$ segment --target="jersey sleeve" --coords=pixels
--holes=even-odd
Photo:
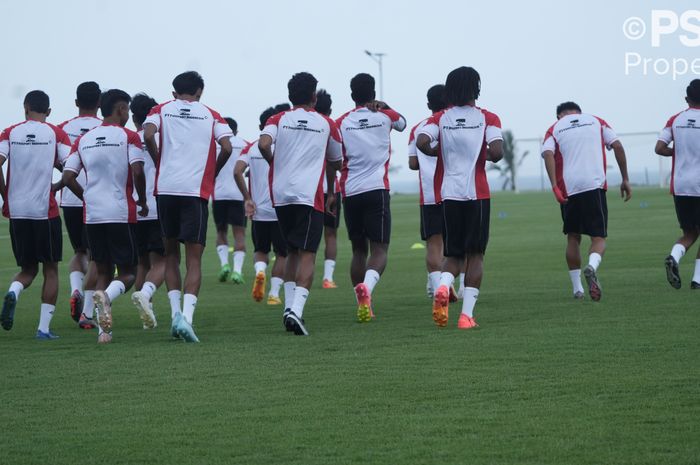
[[[273,143],[275,143],[278,131],[278,126],[281,118],[284,113],[279,113],[274,115],[269,118],[265,124],[265,126],[262,131],[261,135],[267,135],[271,138]]]
[[[144,125],[148,123],[152,124],[156,127],[158,131],[160,131],[161,123],[161,117],[160,113],[161,111],[162,105],[157,105],[151,109],[144,122]]]
[[[490,143],[496,140],[503,140],[500,118],[494,113],[486,112],[485,115],[485,125],[486,123],[485,134],[486,142]]]
[[[64,171],[71,171],[77,173],[79,173],[83,168],[82,160],[81,160],[77,146],[79,138],[74,145],[75,150],[71,152],[71,153],[66,160],[64,164]]]
[[[610,150],[612,143],[618,140],[618,136],[614,131],[608,124],[607,122],[600,118],[598,118],[599,123],[600,122],[602,130],[602,135],[603,141],[607,149]]]
[[[414,156],[413,157],[417,156],[416,139],[417,133],[416,135],[416,130],[418,126],[419,125],[415,125],[412,129],[409,136],[408,147],[408,156],[410,157]]]
[[[137,162],[144,162],[144,152],[140,137],[137,133],[129,131],[128,133],[127,143],[128,163],[133,164]]]
[[[416,136],[416,139],[420,134],[424,134],[430,137],[431,142],[437,141],[439,138],[439,124],[441,113],[439,113],[432,116],[427,120],[425,125],[421,129]]]
[[[211,112],[214,119],[214,125],[213,129],[214,137],[217,142],[226,137],[232,137],[233,133],[230,127],[220,114],[210,109],[210,113]]]
[[[554,126],[551,126],[547,131],[544,137],[540,152],[543,158],[545,152],[550,151],[554,153],[556,152],[556,143],[555,139],[553,135],[553,130]]]
[[[9,152],[10,154],[9,146],[10,148],[9,142],[9,138],[10,130],[5,128],[0,134],[0,156],[4,157],[5,159],[9,158]]]
[[[327,119],[329,126],[330,132],[326,154],[326,160],[333,162],[340,161],[342,158],[342,137],[338,126],[332,119],[328,118]]]
[[[247,143],[245,147],[242,150],[236,162],[240,161],[248,165],[250,164],[250,159],[249,152],[251,148],[254,144],[257,144],[257,141],[251,143]]]
[[[673,141],[673,129],[672,131],[673,124],[677,115],[670,118],[667,122],[665,126],[659,134],[658,139],[662,141],[668,145]],[[1,153],[1,148],[0,151]]]
[[[391,128],[399,132],[405,129],[407,124],[405,118],[397,112],[391,109],[380,110],[387,116],[388,116],[391,121]]]
[[[69,137],[65,131],[59,127],[55,127],[54,131],[56,135],[56,154],[59,161],[62,165],[66,160],[72,151],[72,145]]]

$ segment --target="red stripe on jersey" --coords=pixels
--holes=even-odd
[[[325,212],[324,195],[323,190],[324,180],[326,173],[326,163],[324,159],[323,168],[319,180],[317,189],[314,200],[314,209],[321,212],[321,213]]]
[[[54,156],[54,166],[56,166],[58,162],[58,152],[59,144],[62,144],[70,148],[72,145],[69,137],[65,131],[59,127],[46,122],[53,131],[56,138]],[[51,190],[51,181],[49,184],[49,201],[48,218],[51,219],[59,216],[59,210],[55,195]]]
[[[272,163],[269,164],[268,179],[268,184],[270,195],[271,202],[274,208],[275,204],[273,190],[274,170],[275,163],[276,161],[274,157],[273,158]]]
[[[485,167],[487,156],[487,146],[485,132],[481,150],[475,166],[475,190],[477,199],[486,199],[490,198],[490,192]]]
[[[437,148],[439,149],[436,165],[436,169],[434,175],[434,192],[435,200],[436,204],[440,204],[442,201],[441,191],[444,174],[443,158],[441,145]]]
[[[674,183],[675,171],[675,149],[674,154],[671,158],[672,164],[671,172],[670,187],[670,194],[675,195]],[[673,140],[675,141],[675,135],[673,132],[673,125],[677,117],[684,112],[679,112],[671,117],[666,124],[666,128],[670,128],[672,135]]]
[[[344,142],[342,146],[343,164],[342,162],[340,181],[339,179],[340,187],[340,191],[344,199],[346,196],[345,186],[347,181],[348,175],[348,160],[346,154],[346,150]],[[354,110],[352,110],[345,113],[338,118],[335,122],[337,128],[340,128],[343,120]]]
[[[4,217],[8,218],[10,217],[9,200],[9,193],[11,181],[11,163],[8,163],[7,168],[6,191],[3,198],[4,203],[3,204],[2,213]]]

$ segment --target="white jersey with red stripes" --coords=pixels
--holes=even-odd
[[[59,127],[46,123],[29,120],[10,127],[0,133],[0,156],[8,161],[7,170],[6,187],[7,193],[6,202],[3,207],[3,214],[12,219],[31,219],[35,220],[53,218],[59,215],[58,206],[55,196],[51,189],[54,166],[70,154],[70,141],[68,135]]]
[[[82,135],[86,133],[90,130],[102,124],[102,120],[94,116],[77,116],[58,125],[63,129],[70,139],[71,145]],[[65,207],[83,207],[83,203],[69,188],[62,188],[61,195],[60,206]],[[78,185],[85,186],[85,175],[82,171],[77,178]],[[60,161],[65,164],[65,159]]]
[[[154,107],[146,118],[144,125],[149,124],[155,125],[159,134],[159,144],[160,160],[157,168],[156,187],[156,195],[191,196],[209,200],[214,188],[216,161],[216,142],[223,138],[232,136],[232,131],[224,119],[215,111],[197,101],[188,101],[176,99]]]
[[[680,196],[700,196],[700,107],[690,107],[669,119],[666,125],[659,135],[659,139],[668,144],[673,143],[673,162],[671,182],[671,193]]]
[[[612,143],[619,139],[610,126],[603,120],[593,115],[581,113],[567,115],[559,119],[546,133],[541,152],[550,151],[554,153],[556,171],[557,185],[565,196],[569,196],[596,189],[607,189],[606,170],[606,149],[610,149]]]
[[[143,134],[143,130],[138,131],[139,138],[143,146],[144,169],[144,173],[146,185],[146,194],[147,204],[149,211],[147,217],[137,216],[137,221],[152,221],[158,219],[157,204],[154,190],[155,192],[156,167],[152,158],[145,148]],[[133,194],[133,198],[136,202],[138,199],[138,195],[134,188]]]
[[[65,164],[64,170],[78,173],[84,169],[87,179],[83,194],[84,202],[84,223],[89,224],[112,223],[135,223],[137,219],[136,203],[133,196],[133,182],[131,165],[138,162],[144,163],[144,156],[140,136],[131,130],[115,125],[101,125],[82,136],[74,143],[72,152]]]
[[[436,165],[434,180],[435,202],[439,203],[443,200],[454,200],[461,201],[487,199],[491,196],[486,174],[487,148],[491,142],[502,139],[501,122],[497,115],[479,107],[467,105],[465,106],[454,106],[433,115],[417,133],[429,135],[431,142],[438,141],[440,149]]]
[[[400,114],[393,110],[388,109],[374,112],[364,107],[359,107],[344,114],[336,121],[342,136],[343,148],[343,165],[341,171],[340,185],[343,196],[351,196],[378,189],[389,189],[388,171],[391,152],[391,139],[390,134],[392,129],[402,131],[406,126],[406,121]]]
[[[270,169],[271,189],[271,197],[274,206],[297,204],[311,206],[319,211],[324,212],[323,189],[326,160],[334,162],[342,160],[341,135],[333,120],[312,110],[296,107],[291,110],[274,115],[268,120],[262,133],[270,136],[275,145],[273,158]]]
[[[248,143],[240,137],[233,135],[229,139],[232,146],[232,153],[226,164],[222,168],[219,174],[216,178],[214,192],[212,196],[212,200],[230,200],[243,201],[243,196],[236,185],[233,175],[235,164],[239,157],[242,151]]]
[[[258,147],[258,141],[249,144],[243,149],[238,160],[242,161],[249,167],[248,176],[248,187],[251,198],[257,207],[252,219],[255,221],[277,221],[277,216],[270,197],[269,168],[269,164],[263,157]]]
[[[434,177],[437,164],[437,157],[426,155],[416,147],[416,137],[428,121],[429,117],[422,121],[412,128],[409,138],[408,147],[408,156],[417,158],[419,166],[419,181],[420,205],[436,205],[434,183]]]

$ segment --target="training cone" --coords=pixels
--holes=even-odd
[[[425,245],[421,243],[415,243],[410,247],[412,250],[425,249]]]

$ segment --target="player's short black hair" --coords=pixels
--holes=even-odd
[[[134,117],[135,122],[141,126],[143,124],[148,114],[153,107],[157,105],[157,102],[151,97],[144,93],[138,93],[133,96],[130,105],[130,109]]]
[[[236,133],[237,131],[238,124],[237,124],[236,120],[230,117],[225,117],[224,119],[227,123],[233,132]]]
[[[317,112],[326,116],[330,116],[331,112],[332,100],[331,95],[327,93],[326,89],[319,89],[316,95],[316,102],[315,109]]]
[[[447,104],[445,98],[445,86],[441,84],[432,86],[427,92],[428,108],[434,112],[438,112],[446,108]]]
[[[479,73],[474,68],[470,67],[462,66],[451,71],[446,78],[445,87],[445,96],[446,100],[449,105],[462,106],[466,105],[470,102],[479,98],[481,82]]]
[[[33,90],[26,94],[23,104],[27,106],[29,110],[37,113],[41,113],[46,114],[50,107],[50,100],[48,95],[44,92],[40,90]]]
[[[695,79],[691,81],[686,90],[686,96],[692,103],[696,105],[700,104],[700,79]]]
[[[307,72],[301,72],[292,76],[288,83],[289,99],[293,105],[302,105],[309,104],[313,101],[318,81],[313,75]]]
[[[202,77],[197,71],[188,71],[180,74],[175,77],[172,83],[174,89],[177,94],[195,95],[198,90],[204,90],[204,82]]]
[[[111,89],[101,94],[100,107],[103,118],[111,116],[118,102],[124,102],[128,104],[131,102],[131,98],[129,94],[122,90],[118,89]]]
[[[359,73],[351,79],[350,84],[352,100],[359,105],[373,101],[376,97],[375,88],[375,81],[373,77],[366,73]]]
[[[76,91],[76,98],[77,104],[80,109],[90,110],[94,110],[98,108],[101,92],[99,85],[93,81],[87,81],[78,85]]]
[[[266,123],[269,118],[279,113],[290,110],[291,106],[287,103],[281,103],[273,107],[269,107],[261,113],[259,120],[260,122],[260,130],[264,129]]]
[[[580,112],[582,111],[579,105],[572,101],[568,101],[562,103],[558,105],[556,109],[556,113],[557,117],[561,114],[566,111],[573,111]]]

